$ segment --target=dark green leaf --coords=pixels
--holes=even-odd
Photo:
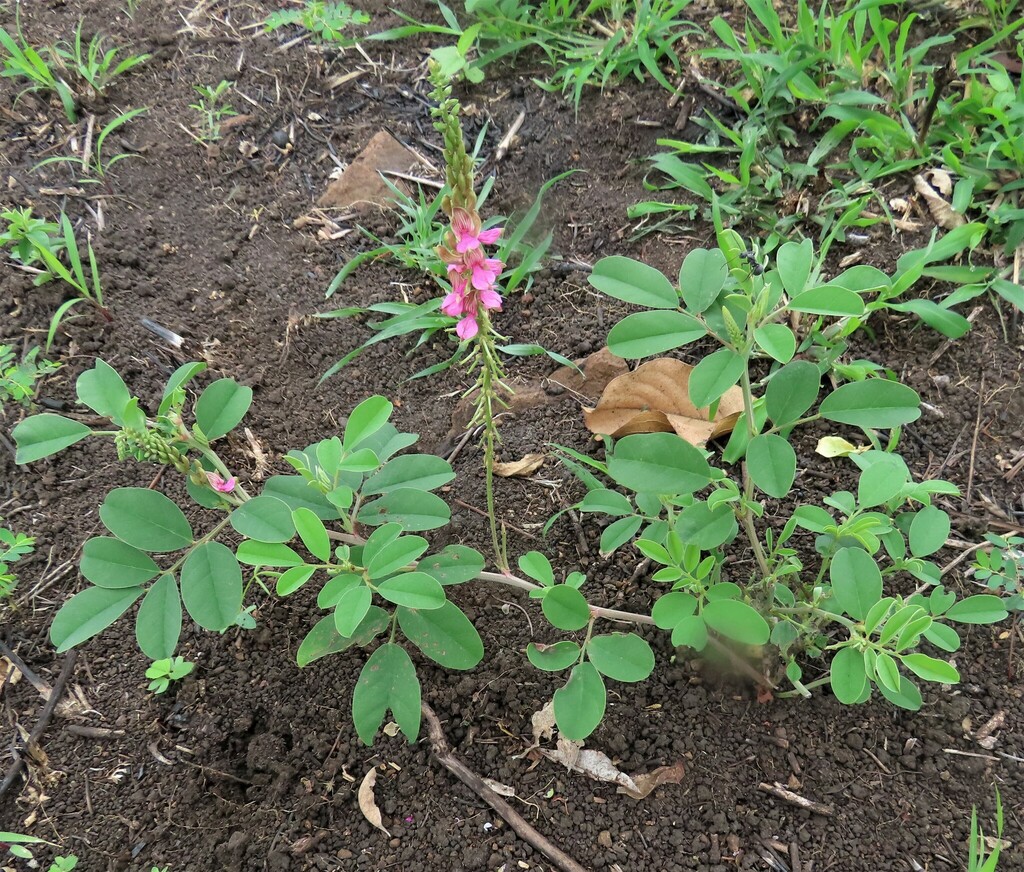
[[[89,427],[77,421],[56,414],[41,414],[28,417],[14,427],[11,434],[17,445],[15,462],[19,464],[27,464],[59,452],[91,435],[92,431]]]
[[[608,461],[608,474],[621,485],[637,492],[674,495],[691,493],[707,485],[711,476],[710,468],[702,452],[676,435],[667,433],[627,435],[616,443],[614,453]]]
[[[435,578],[443,585],[452,585],[459,584],[475,579],[484,568],[484,559],[477,550],[461,545],[448,545],[438,554],[429,556],[420,561],[417,570]]]
[[[796,350],[796,339],[791,329],[784,324],[768,324],[754,329],[754,338],[760,348],[776,360],[784,364],[791,362]]]
[[[287,569],[278,579],[276,585],[276,591],[277,595],[282,597],[290,595],[303,586],[312,576],[317,570],[317,566],[303,565]]]
[[[592,663],[583,662],[574,666],[567,684],[554,692],[553,703],[555,719],[561,734],[570,740],[579,741],[588,737],[599,725],[604,715],[607,697],[605,687],[599,673]]]
[[[763,434],[753,438],[748,446],[746,457],[748,473],[756,486],[765,493],[779,499],[784,498],[789,492],[795,479],[797,460],[795,451],[787,440],[776,434]]]
[[[914,390],[899,383],[876,378],[844,384],[827,396],[819,408],[820,415],[830,420],[865,428],[891,428],[916,421],[920,416],[920,398]]]
[[[366,617],[371,607],[372,593],[363,583],[348,588],[338,600],[334,613],[335,629],[343,636],[352,636]]]
[[[334,520],[341,517],[339,510],[321,492],[300,476],[278,475],[270,478],[263,488],[262,495],[274,497],[284,502],[293,510],[306,507],[322,520]]]
[[[656,601],[652,611],[652,618],[658,628],[667,630],[673,628],[682,620],[693,615],[697,608],[698,602],[692,594],[680,591],[675,591],[663,595]]]
[[[694,249],[689,252],[684,260],[679,273],[680,292],[688,310],[693,313],[702,313],[715,301],[722,290],[728,276],[728,268],[724,253],[717,249]]]
[[[550,645],[543,645],[530,642],[527,647],[527,656],[531,663],[539,669],[551,672],[563,670],[578,661],[581,647],[574,641],[566,640]]]
[[[456,477],[450,465],[442,458],[433,455],[419,454],[399,456],[385,464],[383,468],[367,479],[361,490],[364,497],[388,492],[401,488],[409,488],[422,491],[431,491],[448,483]]]
[[[652,673],[655,663],[654,653],[646,641],[634,633],[611,633],[592,637],[586,648],[587,656],[600,673],[614,680],[625,682],[637,682],[645,679]]]
[[[390,617],[386,611],[372,605],[365,617],[351,637],[342,636],[337,631],[333,614],[326,616],[319,620],[302,641],[297,652],[297,663],[299,667],[305,667],[314,661],[330,654],[342,652],[355,645],[365,646],[377,635],[387,628],[390,622]]]
[[[230,524],[239,533],[246,537],[268,543],[285,543],[294,538],[296,532],[290,507],[284,502],[272,496],[260,495],[249,500],[234,510],[230,516]]]
[[[934,553],[944,546],[950,532],[951,526],[949,514],[934,506],[927,506],[918,511],[911,524],[909,535],[909,543],[912,554],[916,557],[925,557]]]
[[[161,493],[144,488],[118,488],[109,492],[99,510],[100,519],[110,532],[126,543],[144,551],[155,552],[169,552],[184,548],[192,543],[192,530],[184,515],[175,503]]]
[[[76,390],[79,401],[103,417],[110,419],[120,426],[126,424],[123,414],[132,397],[119,373],[102,360],[97,359],[95,367],[82,373],[76,383]]]
[[[311,509],[300,507],[291,512],[292,522],[306,549],[315,557],[323,561],[328,561],[331,554],[330,540],[326,529],[320,518]]]
[[[793,423],[812,407],[819,393],[820,374],[818,367],[809,361],[797,360],[783,366],[769,381],[765,393],[766,412],[775,425],[781,427]]]
[[[74,596],[63,605],[54,617],[50,627],[50,640],[55,645],[57,653],[62,653],[96,635],[116,621],[143,593],[143,588],[108,589],[96,587],[90,587]]]
[[[422,572],[408,572],[393,577],[381,583],[376,590],[380,596],[393,603],[413,609],[431,610],[443,607],[446,601],[444,589],[434,577]]]
[[[153,660],[167,659],[172,657],[177,646],[182,626],[182,610],[176,580],[172,574],[164,574],[150,587],[140,607],[136,621],[136,638],[140,648],[146,656]]]
[[[588,279],[593,287],[613,298],[644,307],[658,309],[675,309],[679,304],[678,296],[670,281],[658,270],[643,263],[621,256],[604,257],[596,263]]]
[[[197,401],[195,407],[196,422],[208,440],[212,441],[225,435],[240,423],[251,405],[253,393],[251,388],[240,385],[232,379],[226,378],[215,381],[205,389]]]
[[[568,585],[562,584],[548,589],[542,601],[542,610],[551,624],[557,628],[568,631],[578,630],[587,625],[590,618],[590,608],[584,596],[576,589]]]
[[[463,670],[475,667],[483,658],[484,650],[482,641],[476,629],[463,612],[453,602],[445,601],[441,608],[424,611],[402,607],[398,609],[398,622],[403,632],[423,654],[446,668]]]
[[[727,348],[722,348],[702,359],[691,372],[688,387],[690,400],[696,408],[705,408],[720,398],[727,390],[738,382],[746,368],[746,361],[742,356]]]
[[[364,744],[371,745],[378,729],[388,709],[392,711],[396,722],[410,743],[414,741],[419,733],[421,694],[420,687],[413,664],[404,648],[393,643],[384,643],[372,654],[362,669],[353,694],[352,717],[359,737]]]
[[[861,316],[864,312],[864,302],[857,293],[838,286],[826,285],[800,293],[792,299],[787,307],[793,311],[830,316]]]
[[[864,664],[864,656],[861,652],[851,647],[845,647],[838,650],[831,663],[830,670],[830,681],[833,692],[838,701],[847,705],[857,703],[862,696],[867,685],[867,677]]]
[[[243,594],[241,570],[238,561],[229,548],[215,540],[198,545],[188,556],[181,567],[181,596],[187,610],[197,624],[208,630],[222,631],[233,624],[241,608]]]
[[[451,512],[446,503],[434,494],[409,488],[398,488],[363,506],[359,511],[358,518],[360,522],[371,526],[375,526],[389,522],[397,522],[409,531],[419,531],[432,529],[443,526],[451,520]]]
[[[845,613],[858,620],[863,620],[873,605],[881,599],[883,586],[880,570],[872,557],[865,551],[858,548],[845,547],[839,549],[835,555],[830,566],[829,573],[832,586],[832,594],[837,604]]]
[[[693,316],[673,311],[652,311],[629,315],[617,323],[608,334],[607,342],[611,352],[625,359],[635,359],[660,354],[688,344],[706,335],[706,328]]]
[[[727,638],[748,645],[762,645],[768,642],[771,630],[764,618],[749,605],[741,601],[732,599],[721,599],[706,603],[701,615],[708,627]]]
[[[370,558],[364,550],[364,559],[370,579],[381,579],[415,562],[426,550],[428,546],[427,540],[418,536],[400,536],[376,550]]]
[[[254,540],[245,540],[238,547],[236,552],[237,560],[246,565],[271,567],[280,568],[298,566],[304,564],[304,560],[289,546],[278,543],[265,543]]]
[[[95,537],[88,540],[84,545],[79,568],[83,576],[97,586],[111,589],[135,587],[145,583],[157,575],[160,568],[148,555],[117,539],[106,537]]]
[[[699,501],[681,511],[674,529],[684,544],[694,545],[702,550],[711,550],[733,539],[739,530],[735,515],[728,504],[721,504],[712,510],[705,501]]]

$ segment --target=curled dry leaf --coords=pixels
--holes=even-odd
[[[585,775],[594,780],[618,784],[617,791],[638,800],[646,797],[659,785],[667,783],[681,783],[685,773],[682,762],[669,766],[660,767],[652,772],[632,777],[622,772],[614,764],[602,751],[583,750],[581,742],[560,738],[555,751],[541,750],[545,756],[571,770]]]
[[[381,813],[375,802],[374,791],[377,775],[376,767],[372,767],[365,775],[358,790],[357,799],[360,810],[366,819],[373,826],[383,832],[390,838],[391,836],[388,830],[383,827]]]
[[[494,463],[493,470],[495,475],[502,477],[523,477],[528,476],[537,471],[544,464],[545,454],[531,453],[516,461]]]
[[[688,386],[693,367],[676,359],[660,358],[644,363],[634,371],[615,378],[608,384],[595,408],[584,408],[585,424],[591,432],[616,438],[637,433],[674,432],[695,446],[703,446],[708,440],[730,433],[743,409],[742,392],[735,386],[726,391],[720,401],[715,420],[709,420],[708,409],[697,409],[690,400]]]
[[[925,199],[931,214],[937,225],[944,229],[951,230],[966,223],[966,218],[962,215],[953,211],[952,207],[943,197],[922,175],[918,174],[913,178],[916,191]]]
[[[533,742],[522,756],[537,747],[543,742],[550,741],[553,736],[555,727],[555,721],[553,705],[553,700],[549,700],[542,709],[534,713],[531,718]]]

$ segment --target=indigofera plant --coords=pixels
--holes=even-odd
[[[718,227],[719,248],[693,250],[683,261],[678,287],[655,268],[614,256],[597,262],[589,281],[598,291],[649,310],[628,315],[612,328],[607,341],[612,353],[635,360],[709,339],[720,345],[689,372],[688,395],[694,406],[714,413],[725,392],[739,387],[744,410],[723,452],[724,462],[739,465],[739,482],[708,463],[708,454],[670,433],[637,434],[610,441],[604,462],[564,449],[567,462],[589,488],[578,509],[612,518],[601,537],[601,550],[608,553],[631,542],[658,567],[652,579],[672,586],[654,605],[652,618],[677,644],[703,650],[711,633],[751,647],[770,644],[779,652],[788,677],[800,695],[827,682],[842,703],[865,702],[874,686],[889,700],[909,710],[921,707],[921,693],[910,678],[953,684],[960,678],[952,664],[918,649],[925,644],[942,653],[956,652],[961,640],[950,623],[975,624],[1002,620],[1008,612],[1000,598],[983,593],[959,601],[941,585],[942,569],[929,558],[946,544],[951,519],[932,499],[959,492],[949,481],[915,482],[896,449],[900,428],[920,417],[917,392],[870,369],[837,364],[837,342],[863,322],[875,304],[868,297],[888,288],[888,279],[875,269],[855,267],[831,282],[819,282],[810,242],[783,244],[771,269],[764,269],[737,233]],[[824,505],[799,505],[788,515],[766,501],[789,498],[796,480],[798,457],[788,437],[795,427],[818,419],[861,429],[872,447],[849,457],[859,470],[855,491],[841,490],[824,498]],[[820,398],[822,375],[853,378]],[[797,656],[821,659],[832,657],[809,679]],[[921,588],[901,596],[899,581],[907,577]],[[606,487],[593,469],[630,494]],[[733,551],[742,531],[746,555]]]

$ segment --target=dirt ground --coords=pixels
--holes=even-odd
[[[91,226],[113,321],[87,314],[61,331],[53,354],[65,365],[42,389],[48,408],[71,408],[76,376],[102,356],[147,403],[157,399],[168,374],[184,360],[206,359],[210,378],[232,376],[256,391],[247,425],[277,472],[282,453],[333,434],[350,407],[374,392],[393,398],[401,427],[421,434],[424,451],[446,444],[463,381],[457,372],[410,382],[406,377],[451,353],[441,339],[410,354],[402,341],[378,344],[321,386],[321,373],[370,334],[360,320],[318,321],[326,286],[342,263],[370,245],[357,231],[331,241],[293,223],[311,211],[337,162],[349,163],[380,129],[437,159],[422,76],[426,44],[369,46],[367,55],[314,51],[253,27],[277,4],[142,0],[132,20],[119,2],[46,2],[22,4],[24,30],[35,44],[70,37],[78,18],[153,58],[115,85],[105,111],[149,106],[120,137],[141,155],[116,165],[105,189],[71,190],[64,170],[31,168],[63,147],[69,127],[47,103],[0,85],[0,206],[27,205],[52,218],[62,207]],[[660,663],[648,683],[613,686],[606,720],[588,742],[632,773],[683,761],[686,777],[639,802],[524,752],[530,741],[530,717],[550,697],[556,682],[525,663],[524,646],[546,638],[526,599],[504,589],[479,587],[456,595],[482,634],[487,654],[478,669],[454,674],[417,659],[425,694],[457,751],[477,773],[515,787],[514,807],[587,869],[834,872],[953,872],[964,868],[971,805],[990,829],[998,786],[1006,813],[1005,870],[1024,869],[1020,822],[1024,807],[1024,713],[1018,628],[972,627],[956,660],[964,682],[952,690],[930,690],[916,715],[879,703],[845,708],[824,692],[812,700],[758,699],[756,689],[715,663],[690,660],[661,634],[647,633]],[[282,601],[257,597],[259,629],[216,636],[187,625],[179,653],[198,664],[194,673],[161,697],[146,692],[145,661],[125,620],[81,649],[71,684],[79,714],[51,723],[28,785],[0,800],[0,827],[57,841],[86,870],[400,870],[404,871],[552,869],[476,796],[431,760],[427,746],[381,735],[373,749],[358,743],[348,705],[365,652],[324,659],[299,671],[294,651],[318,613],[312,594]],[[462,93],[472,133],[489,121],[483,153],[490,156],[521,110],[527,117],[506,158],[485,165],[497,177],[488,210],[521,215],[545,180],[568,169],[581,170],[549,193],[542,219],[561,258],[539,275],[528,296],[512,295],[496,325],[514,342],[537,342],[574,359],[600,348],[617,312],[587,287],[583,265],[613,252],[643,259],[673,275],[689,249],[712,242],[712,228],[696,220],[686,232],[632,241],[625,208],[644,198],[642,161],[672,129],[678,113],[650,81],[586,93],[579,109],[531,84],[540,67],[526,59]],[[1024,445],[1020,331],[985,305],[970,333],[933,360],[943,338],[908,319],[877,318],[852,351],[891,367],[935,409],[905,431],[903,449],[914,474],[972,483],[968,499],[947,501],[956,537],[966,541],[1021,525],[1024,475],[1006,480],[1006,460]],[[0,515],[39,540],[37,554],[22,565],[16,607],[1,613],[3,639],[49,682],[62,668],[46,634],[54,610],[83,584],[74,566],[82,543],[100,529],[96,508],[110,486],[149,486],[156,468],[117,462],[110,445],[88,443],[26,469],[0,444]],[[499,481],[498,510],[511,525],[513,554],[539,547],[563,570],[584,569],[593,603],[645,611],[659,592],[629,551],[601,559],[596,524],[562,518],[541,543],[543,522],[581,492],[551,459],[534,477]],[[550,402],[502,422],[506,460],[559,443],[598,453],[582,423],[581,397],[550,387]],[[39,343],[62,294],[56,283],[37,289],[17,270],[0,273],[1,341]],[[450,538],[487,550],[480,453],[470,444],[457,456]],[[194,122],[194,84],[237,80],[233,105],[248,116],[210,153],[181,128]],[[331,305],[429,299],[436,290],[390,263],[374,263],[349,278]],[[812,501],[851,474],[841,461],[824,461],[812,452],[821,431],[811,426],[799,436],[797,501]],[[19,729],[32,730],[42,701],[23,681],[0,697],[3,770]],[[864,259],[890,271],[898,253],[925,240],[877,229]],[[357,784],[376,765],[376,796],[389,836],[371,827],[356,807]],[[758,788],[776,781],[831,807],[829,816],[795,807]],[[241,439],[228,447],[233,469],[259,474],[250,445]],[[1005,719],[992,748],[980,747],[973,734],[999,712]],[[551,362],[533,359],[512,364],[512,374],[533,379],[551,371]],[[394,233],[394,216],[377,213],[357,219],[380,234]],[[177,350],[144,327],[146,318],[185,338]],[[380,28],[398,20],[374,2],[363,6]],[[332,89],[329,79],[359,69],[363,75]],[[21,412],[8,408],[0,432],[8,435]],[[407,3],[408,12],[428,16],[427,3]]]

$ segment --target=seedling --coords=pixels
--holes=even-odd
[[[308,0],[303,8],[282,10],[273,13],[265,20],[265,28],[269,33],[290,25],[300,26],[310,33],[316,41],[334,44],[340,47],[354,44],[356,40],[346,36],[345,31],[356,25],[368,24],[371,18],[365,13],[354,9],[344,2],[326,2],[326,0]]]
[[[36,269],[34,265],[43,262],[39,250],[49,250],[54,256],[58,256],[64,245],[58,225],[41,218],[34,217],[30,207],[0,212],[0,218],[7,222],[6,229],[0,235],[0,247],[9,247],[11,255],[18,263],[36,272],[33,282],[37,287],[53,279],[53,275],[44,269]]]
[[[77,26],[71,47],[58,43],[52,50],[53,57],[64,69],[70,78],[78,82],[80,96],[87,102],[93,102],[103,97],[114,79],[145,62],[150,55],[129,56],[115,63],[120,48],[114,47],[108,49],[105,44],[106,38],[100,34],[95,34],[87,44],[82,39],[82,21]]]
[[[157,660],[147,669],[145,674],[146,678],[151,679],[147,689],[156,694],[163,694],[169,687],[171,682],[179,680],[190,674],[195,669],[195,664],[179,656]]]
[[[17,585],[17,578],[14,572],[14,564],[34,551],[35,539],[20,533],[15,533],[0,524],[0,601],[12,595]]]
[[[200,95],[200,99],[189,107],[201,114],[202,126],[198,139],[203,143],[211,143],[219,141],[221,137],[221,126],[225,119],[238,114],[230,104],[221,102],[229,90],[233,87],[233,83],[223,79],[217,86],[196,85],[193,89]]]
[[[12,402],[26,408],[32,405],[36,392],[36,383],[41,379],[51,374],[60,368],[60,364],[45,360],[37,360],[41,349],[34,347],[27,352],[22,360],[18,363],[14,350],[9,346],[0,344],[0,406]]]
[[[43,92],[56,94],[61,102],[67,119],[73,122],[77,120],[77,115],[74,95],[70,86],[56,74],[44,56],[48,54],[53,61],[53,49],[45,49],[38,51],[28,44],[21,32],[19,27],[16,38],[0,26],[0,47],[4,49],[3,66],[0,75],[9,78],[19,78],[26,79],[31,83],[18,96],[31,92]]]
[[[141,156],[131,152],[125,152],[110,156],[103,149],[108,136],[148,110],[144,107],[130,110],[118,115],[103,127],[93,144],[92,139],[92,127],[95,116],[90,116],[85,140],[80,153],[72,156],[56,156],[45,159],[34,167],[34,172],[50,164],[68,164],[77,170],[77,182],[81,184],[107,184],[107,176],[111,168],[123,159]]]
[[[1000,792],[996,789],[996,832],[995,843],[991,848],[978,823],[976,806],[972,807],[970,835],[968,850],[967,872],[996,872],[1003,844],[1002,839],[1004,820]]]

